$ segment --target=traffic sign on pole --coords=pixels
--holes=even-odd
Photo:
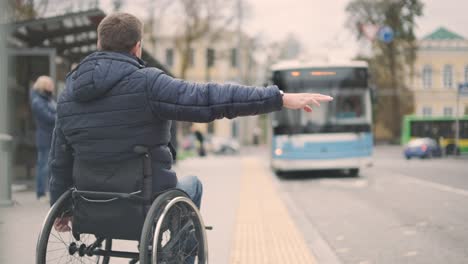
[[[394,32],[392,28],[388,26],[385,26],[381,27],[378,33],[378,39],[385,43],[389,43],[393,41],[394,37]]]

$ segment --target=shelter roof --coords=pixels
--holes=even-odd
[[[12,32],[11,35],[14,39],[11,43],[21,43],[22,48],[33,48],[37,47],[46,48],[55,48],[58,55],[73,62],[77,62],[97,49],[97,35],[96,30],[99,23],[106,15],[101,9],[93,9],[91,10],[69,13],[62,15],[29,20],[17,22],[11,25]],[[143,58],[150,66],[159,68],[171,75],[168,69],[143,49]]]

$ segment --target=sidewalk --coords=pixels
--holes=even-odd
[[[284,263],[316,263],[310,253],[303,239],[294,224],[272,181],[272,176],[264,161],[259,159],[256,154],[233,156],[209,156],[203,159],[193,158],[182,161],[175,168],[180,178],[186,175],[197,175],[202,181],[204,185],[204,195],[202,203],[202,214],[206,225],[214,226],[214,230],[208,231],[209,255],[210,263],[218,264],[229,263],[237,264]],[[34,263],[34,256],[37,236],[41,225],[48,209],[48,203],[41,201],[37,201],[32,191],[14,192],[13,198],[16,202],[15,206],[8,208],[0,208],[0,263],[4,264],[15,263]],[[115,244],[117,250],[136,251],[136,242],[120,242]],[[110,263],[128,263],[128,261],[113,258]]]

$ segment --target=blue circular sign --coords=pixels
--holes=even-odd
[[[378,39],[385,43],[389,43],[393,41],[394,37],[394,32],[392,28],[388,26],[385,26],[381,27],[378,33]]]

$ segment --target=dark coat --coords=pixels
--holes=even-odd
[[[95,52],[83,60],[77,68],[67,76],[65,89],[58,101],[58,117],[54,133],[53,146],[50,157],[51,179],[51,204],[66,190],[73,185],[72,172],[77,160],[81,162],[94,162],[96,165],[127,160],[135,157],[133,150],[135,145],[145,145],[151,148],[153,171],[153,193],[175,187],[177,181],[175,172],[171,170],[172,158],[169,148],[171,120],[195,122],[210,122],[217,119],[266,113],[282,109],[282,97],[278,88],[274,86],[257,88],[231,84],[193,83],[173,78],[156,68],[146,68],[141,60],[130,55],[112,52]]]
[[[36,146],[39,148],[50,148],[51,144],[52,135],[55,123],[56,115],[56,104],[52,96],[35,90],[31,89],[30,96],[30,100],[31,108],[34,118],[36,126]]]

